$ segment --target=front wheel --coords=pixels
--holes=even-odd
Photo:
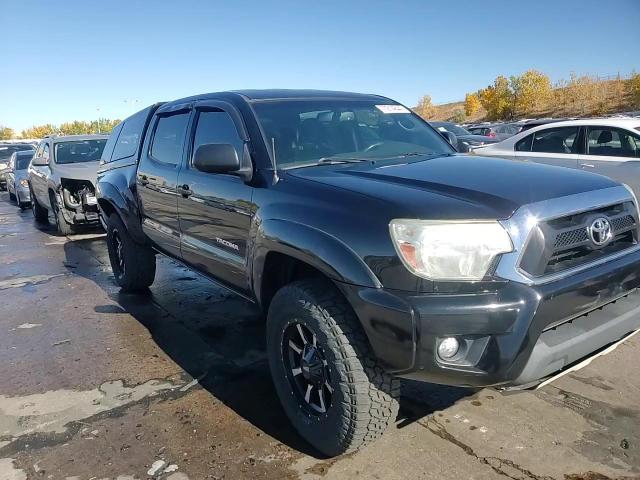
[[[11,201],[15,202],[16,200],[16,195],[9,190],[9,197],[10,201]]]
[[[35,220],[39,223],[48,223],[48,210],[42,206],[41,206],[33,192],[31,189],[31,200],[32,198],[31,205],[32,209]]]
[[[60,206],[54,193],[52,191],[50,194],[50,204],[51,204],[58,231],[60,235],[69,235],[73,233],[73,229],[71,224],[67,222],[63,214],[62,209],[63,207]]]
[[[314,279],[294,282],[284,287],[276,293],[269,307],[267,323],[267,348],[270,367],[277,393],[292,424],[302,437],[323,454],[333,456],[356,450],[376,440],[397,417],[400,382],[384,370],[373,354],[358,319],[342,296],[330,282]]]
[[[147,246],[136,243],[129,234],[121,219],[116,213],[112,213],[106,221],[107,229],[107,244],[110,261],[116,282],[124,292],[131,292],[143,290],[150,286],[154,282],[156,267],[156,261],[154,251]]]

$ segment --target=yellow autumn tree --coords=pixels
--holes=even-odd
[[[535,70],[530,70],[519,76],[512,76],[509,81],[512,98],[512,104],[510,108],[514,115],[522,116],[534,113],[540,110],[547,105],[552,95],[552,87],[551,82],[548,76]]]
[[[43,125],[33,126],[29,128],[22,130],[21,135],[22,138],[40,138],[57,133],[58,129],[57,127],[51,124],[45,124]]]
[[[495,80],[493,84],[479,91],[478,95],[480,102],[487,112],[487,120],[497,120],[510,118],[513,112],[512,107],[512,100],[513,96],[510,88],[509,81],[505,76],[498,76]]]
[[[635,106],[640,107],[640,74],[633,74],[629,82],[631,97],[633,102]]]
[[[15,133],[14,132],[11,128],[0,125],[0,140],[6,140],[14,138]]]
[[[414,110],[417,114],[426,119],[429,119],[433,117],[436,111],[436,110],[432,103],[430,95],[424,95],[420,100]]]
[[[479,109],[481,105],[480,101],[477,94],[471,93],[473,94],[465,94],[465,100],[464,107],[466,116],[471,116],[475,114]]]

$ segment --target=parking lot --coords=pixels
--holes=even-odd
[[[508,394],[486,389],[479,392],[404,382],[400,416],[395,425],[378,443],[357,453],[327,460],[314,453],[291,429],[273,390],[263,347],[264,322],[254,307],[167,259],[160,259],[157,277],[149,295],[123,295],[113,282],[102,232],[88,231],[69,237],[57,236],[52,218],[48,228],[35,225],[30,211],[21,212],[3,191],[0,195],[0,327],[3,338],[0,361],[0,479],[49,478],[53,479],[144,478],[152,477],[172,479],[237,478],[365,478],[449,478],[578,479],[639,478],[640,474],[640,374],[637,367],[640,337],[630,339],[613,352],[539,390]]]

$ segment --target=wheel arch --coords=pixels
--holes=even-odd
[[[307,225],[284,220],[266,220],[261,223],[254,245],[253,261],[251,271],[254,294],[260,305],[266,309],[278,288],[291,281],[316,275],[321,275],[333,281],[375,288],[381,287],[380,282],[360,257],[347,245],[336,237]]]

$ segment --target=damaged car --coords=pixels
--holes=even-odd
[[[73,233],[75,227],[82,225],[99,225],[99,217],[95,193],[96,176],[101,156],[108,138],[106,135],[73,135],[71,136],[55,136],[45,137],[39,144],[28,171],[28,180],[34,216],[37,222],[47,222],[49,211],[53,214],[59,233],[65,235]]]

